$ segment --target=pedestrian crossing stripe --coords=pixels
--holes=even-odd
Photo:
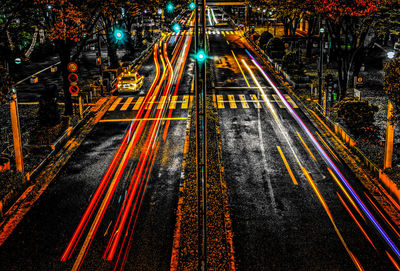
[[[221,94],[217,95],[213,94],[213,104],[215,108],[222,109],[228,108],[233,109],[261,108],[264,101],[255,94],[233,94],[223,95]],[[194,101],[194,95],[187,95],[179,96],[175,95],[170,98],[166,96],[162,96],[156,100],[156,97],[151,97],[145,106],[145,109],[151,109],[155,105],[156,109],[162,109],[167,106],[170,109],[187,109],[192,108]],[[141,96],[137,98],[131,97],[118,97],[108,110],[109,111],[126,111],[128,110],[137,111],[143,103],[145,97]],[[276,104],[280,108],[285,108],[285,105],[278,95],[273,94],[266,95],[270,98],[271,102]],[[290,105],[294,108],[298,108],[297,104],[292,99],[288,94],[284,94],[284,96]],[[129,109],[132,104],[133,108]],[[169,104],[167,98],[170,99]]]
[[[178,98],[178,96],[174,95],[176,96],[172,96],[172,97],[169,109],[175,109],[176,107],[176,102]]]
[[[140,106],[142,103],[144,99],[143,95],[142,97],[139,97],[133,108],[133,110],[139,110]]]
[[[235,102],[234,95],[228,95],[228,97],[230,108],[235,109],[237,108],[237,106]]]
[[[121,108],[120,110],[123,111],[127,110],[127,109],[131,103],[133,99],[133,97],[129,97],[125,102]]]
[[[255,108],[261,108],[261,105],[256,95],[254,93],[253,95],[252,93],[251,98],[254,102]]]
[[[223,99],[223,95],[217,95],[218,108],[225,108]]]
[[[249,106],[247,102],[246,101],[245,95],[241,94],[239,96],[241,104],[242,102],[242,107],[245,108],[249,108]]]
[[[161,96],[161,98],[158,104],[157,109],[161,109],[165,106],[166,98],[168,96]]]
[[[225,36],[225,35],[232,34],[241,35],[241,32],[239,31],[220,31],[219,33],[215,31],[208,30],[207,33],[210,34],[221,34]]]
[[[150,99],[150,100],[146,105],[145,109],[147,109],[147,110],[152,108],[153,105],[155,101],[156,97],[154,96],[153,95]]]
[[[109,109],[108,111],[114,111],[119,104],[122,99],[123,98],[117,98],[110,108]]]

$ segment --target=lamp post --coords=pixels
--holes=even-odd
[[[392,166],[393,149],[394,137],[394,129],[395,129],[393,120],[392,120],[394,112],[394,108],[392,103],[389,98],[388,100],[388,105],[386,131],[385,149],[384,156],[384,169],[393,167]],[[389,62],[395,57],[395,53],[394,51],[390,51],[386,53],[389,60]],[[384,65],[388,67],[389,64]]]
[[[319,80],[318,91],[318,101],[321,106],[322,100],[322,94],[323,86],[322,88],[323,80],[323,49],[323,42],[324,44],[323,38],[324,30],[325,30],[322,26],[320,29],[320,53],[318,69],[318,76]]]

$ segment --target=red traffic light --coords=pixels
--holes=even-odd
[[[96,62],[97,66],[101,66],[102,62],[101,63],[101,58],[99,55],[96,59]]]
[[[68,77],[69,82],[72,84],[77,82],[78,80],[78,75],[75,73],[70,73]]]

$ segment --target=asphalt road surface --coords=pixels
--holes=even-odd
[[[382,237],[383,231],[394,244],[399,246],[399,237],[374,209],[361,185],[327,146],[293,100],[286,96],[284,89],[271,74],[264,76],[255,61],[260,61],[240,33],[233,29],[213,27],[211,21],[209,28],[210,51],[208,60],[215,70],[215,91],[213,98],[219,114],[225,175],[229,193],[234,236],[235,257],[238,270],[396,270],[390,258],[398,259],[389,242]],[[188,110],[194,101],[191,87],[193,61],[190,57],[190,31],[165,38],[156,47],[151,56],[138,73],[145,75],[145,82],[140,92],[120,94],[115,102],[44,193],[0,248],[0,270],[112,270],[115,266],[130,270],[169,270],[179,184],[181,175],[184,139]],[[347,180],[351,190],[339,179],[340,171]],[[308,133],[296,119],[296,115],[309,128]],[[125,214],[134,220],[124,220]],[[327,166],[327,161],[333,161],[334,165]]]
[[[0,248],[0,270],[91,270],[112,270],[116,265],[127,270],[169,270],[175,221],[175,210],[182,167],[184,137],[188,112],[193,100],[191,85],[193,70],[193,61],[190,57],[191,36],[190,32],[183,32],[178,35],[167,36],[158,44],[150,58],[138,72],[145,77],[145,83],[139,92],[119,94],[115,102],[78,149],[56,178]],[[114,172],[94,207],[90,207],[114,160],[119,171]],[[117,250],[111,260],[103,260],[104,253],[111,253],[107,246],[114,241],[122,229],[124,233],[117,244]],[[68,254],[66,252],[75,235],[76,230],[83,220],[85,225]],[[121,222],[127,209],[134,220]],[[116,184],[113,193],[108,194],[114,182]],[[89,209],[90,217],[85,221],[85,214]],[[128,143],[123,147],[124,138],[130,138]],[[124,155],[117,157],[119,148]],[[128,205],[132,195],[133,201]],[[128,127],[136,127],[130,131]]]
[[[214,61],[216,78],[214,99],[219,112],[222,140],[223,159],[231,206],[236,262],[238,270],[396,270],[389,257],[397,258],[360,206],[356,208],[351,203],[356,201],[346,195],[334,178],[338,179],[336,172],[328,167],[318,149],[314,147],[308,135],[300,126],[277,93],[255,64],[245,49],[249,49],[249,45],[239,32],[229,28],[209,28],[210,54]],[[368,201],[360,184],[326,148],[312,125],[302,113],[294,101],[285,95],[285,89],[269,74],[270,79],[283,93],[289,104],[304,123],[345,177],[372,214],[397,245],[399,239],[380,218]],[[249,50],[250,54],[255,57],[255,52]]]

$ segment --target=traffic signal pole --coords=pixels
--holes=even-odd
[[[207,179],[207,130],[206,97],[206,63],[205,59],[199,59],[197,54],[206,47],[206,0],[202,0],[202,13],[200,17],[198,8],[200,0],[196,0],[195,13],[195,52],[196,56],[195,75],[195,81],[194,85],[195,89],[196,119],[196,159],[197,193],[198,221],[198,270],[207,271],[207,243],[206,216],[207,208],[206,197],[207,193],[206,189]],[[199,25],[199,20],[201,20],[202,28],[202,41],[200,44]],[[201,84],[199,84],[199,76],[201,75]],[[199,74],[199,69],[202,73]]]
[[[100,95],[103,96],[103,74],[102,63],[101,58],[102,60],[101,50],[100,33],[99,29],[97,27],[97,39],[98,51],[98,55],[100,58],[100,64],[98,64],[99,68],[100,82]]]

